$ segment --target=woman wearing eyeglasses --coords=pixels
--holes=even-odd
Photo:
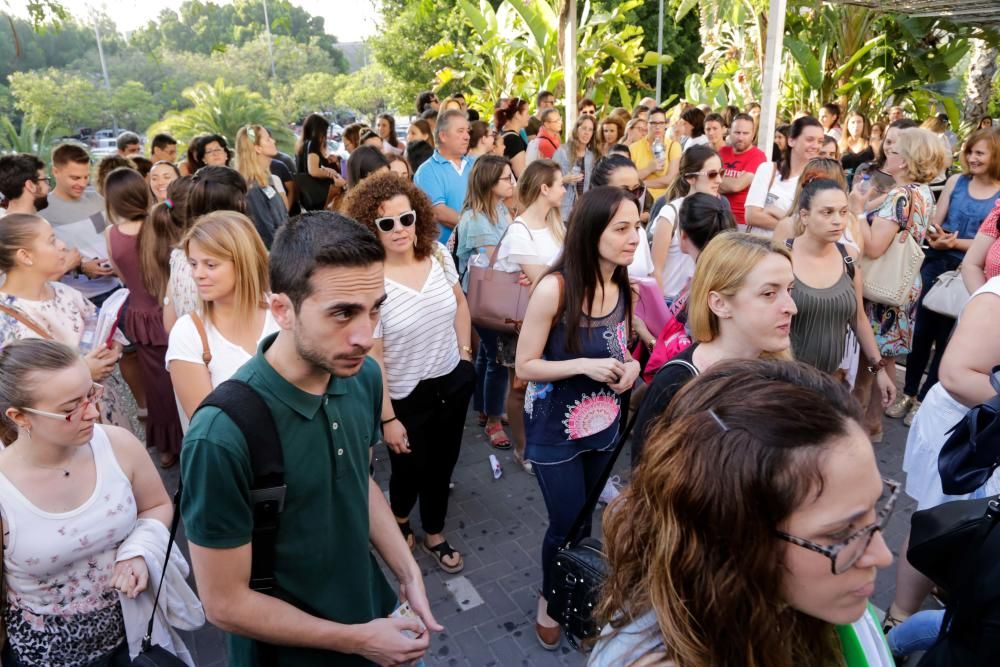
[[[118,370],[117,363],[122,353],[122,343],[127,341],[119,332],[109,347],[102,341],[83,341],[87,320],[97,316],[97,308],[78,291],[59,282],[66,269],[66,248],[56,237],[50,224],[37,215],[11,213],[4,217],[0,229],[0,271],[7,275],[0,292],[0,347],[22,339],[39,338],[58,341],[80,351],[94,381],[104,383],[107,389],[100,406],[102,422],[131,428],[129,414],[135,410],[134,400]],[[5,434],[3,439],[9,441],[13,434]]]
[[[669,201],[660,208],[656,218],[651,222],[653,274],[661,288],[666,302],[671,305],[686,287],[694,273],[694,259],[681,251],[680,235],[677,231],[678,216],[685,197],[693,192],[697,192],[720,198],[728,204],[728,200],[720,196],[720,187],[724,173],[721,160],[715,150],[708,146],[696,145],[685,150],[680,159],[678,176],[665,197]]]
[[[881,533],[898,497],[899,485],[880,476],[873,450],[860,423],[861,412],[843,384],[805,364],[783,361],[742,360],[717,364],[681,389],[650,439],[630,485],[604,511],[604,540],[609,569],[596,617],[607,624],[590,657],[589,667],[636,665],[766,665],[770,667],[845,665],[892,667],[894,663],[869,603],[878,570],[888,567],[893,559]]]
[[[851,216],[846,192],[838,182],[828,179],[815,179],[803,184],[797,203],[796,237],[786,242],[791,252],[796,283],[793,295],[798,312],[792,322],[791,335],[793,354],[799,360],[844,380],[845,373],[840,369],[845,353],[846,333],[853,329],[862,349],[866,372],[874,374],[883,405],[890,405],[895,396],[895,382],[880,364],[881,354],[863,305],[862,274],[856,265],[857,251],[847,248],[841,241]]]
[[[75,349],[53,341],[25,340],[9,344],[0,351],[0,412],[6,426],[15,428],[18,437],[0,453],[0,504],[3,522],[6,643],[1,658],[4,666],[93,665],[106,666],[130,664],[123,601],[135,598],[159,578],[142,556],[118,558],[119,549],[135,530],[154,530],[163,540],[172,516],[171,501],[142,443],[124,429],[97,424],[102,387],[94,382],[90,368]]]
[[[424,538],[421,545],[445,572],[456,573],[464,568],[462,554],[449,544],[444,534],[451,476],[458,459],[466,413],[475,383],[475,371],[472,361],[470,313],[451,256],[437,240],[439,232],[429,199],[412,183],[390,173],[370,176],[350,191],[344,211],[374,232],[386,250],[385,275],[386,300],[382,306],[371,353],[383,370],[382,428],[391,463],[390,504],[400,529],[412,549],[415,539],[408,518],[419,498]]]

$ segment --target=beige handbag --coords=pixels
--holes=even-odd
[[[864,298],[875,303],[897,307],[910,303],[910,292],[914,284],[925,254],[919,244],[909,231],[913,217],[913,195],[912,190],[906,224],[898,233],[884,254],[876,259],[862,258],[860,263],[863,274],[863,292]]]
[[[507,228],[495,247],[486,267],[476,266],[470,263],[468,269],[469,279],[467,297],[472,323],[483,328],[504,333],[517,333],[523,321],[532,287],[520,284],[520,272],[503,272],[494,268],[500,248],[507,233],[514,224],[520,224],[528,229],[523,223],[515,221]]]

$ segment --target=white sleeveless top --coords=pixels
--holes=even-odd
[[[0,472],[0,504],[3,508],[6,543],[3,555],[8,604],[5,615],[9,639],[21,662],[30,665],[83,665],[115,649],[126,638],[118,594],[110,584],[118,547],[131,532],[137,521],[137,509],[131,484],[116,459],[107,435],[100,424],[95,426],[90,445],[97,473],[94,491],[82,505],[66,513],[49,513],[35,506]]]

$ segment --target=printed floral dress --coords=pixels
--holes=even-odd
[[[865,301],[865,309],[874,331],[882,356],[887,358],[908,354],[911,348],[917,304],[922,288],[922,279],[917,272],[909,297],[908,303],[899,307]],[[906,186],[898,186],[889,192],[875,216],[895,221],[901,231],[910,221],[909,232],[918,243],[923,243],[934,209],[933,195],[926,183]]]
[[[560,463],[571,459],[584,450],[600,451],[613,446],[618,432],[622,407],[620,397],[607,384],[596,381],[585,375],[577,375],[549,383],[529,382],[525,397],[526,458],[541,464]],[[566,329],[565,316],[551,329],[543,354],[543,359],[555,361],[579,358],[614,359],[625,362],[627,352],[627,331],[625,317],[624,300],[622,296],[609,315],[597,319],[583,315],[575,330],[580,338],[580,352],[570,352],[566,347]]]

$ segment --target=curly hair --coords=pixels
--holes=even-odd
[[[415,225],[416,240],[414,251],[416,258],[422,259],[431,255],[439,238],[440,232],[434,216],[432,204],[426,194],[410,181],[390,172],[375,174],[365,179],[348,192],[344,205],[343,212],[369,229],[379,238],[379,231],[374,221],[380,216],[378,208],[388,200],[400,195],[407,197],[417,217]]]
[[[895,148],[904,161],[910,178],[917,183],[931,183],[944,170],[948,163],[950,157],[941,140],[930,131],[923,128],[913,128],[899,132]]]

